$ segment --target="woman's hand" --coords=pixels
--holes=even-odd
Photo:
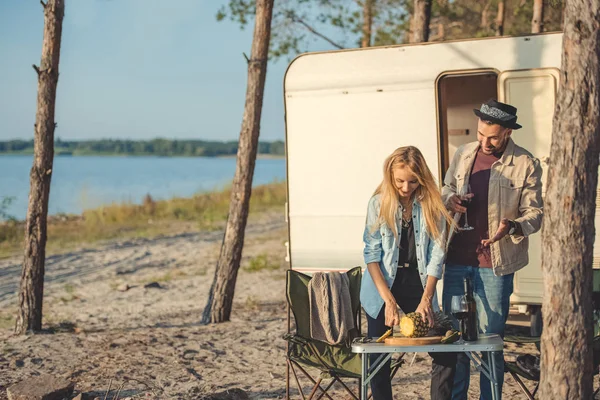
[[[399,325],[399,318],[400,320],[397,303],[395,301],[389,301],[385,303],[385,325],[391,328],[391,327]]]
[[[431,302],[431,298],[424,296],[421,301],[416,310],[417,313],[421,314],[423,320],[427,322],[429,327],[433,328],[434,324],[433,313]]]

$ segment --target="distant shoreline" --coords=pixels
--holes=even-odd
[[[196,157],[210,157],[235,156],[238,151],[239,141],[211,141],[191,139],[172,139],[156,138],[149,140],[108,139],[92,140],[70,141],[56,139],[53,146],[55,155],[84,156],[156,156],[171,157],[175,156]],[[29,155],[33,154],[35,145],[33,139],[28,140],[18,140],[0,141],[0,154],[14,154]],[[257,153],[262,155],[283,156],[285,152],[285,142],[281,140],[274,141],[258,141],[257,146]]]
[[[202,155],[198,156],[188,155],[160,155],[149,153],[134,154],[112,153],[74,153],[76,154],[56,152],[53,156],[58,157],[145,157],[168,158],[236,158],[236,155]],[[285,159],[285,155],[262,153],[264,154],[257,154],[257,159]],[[33,152],[0,152],[0,156],[33,156]]]

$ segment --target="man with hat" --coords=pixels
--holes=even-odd
[[[473,288],[480,332],[504,335],[505,324],[508,317],[514,273],[528,264],[528,236],[540,230],[543,215],[542,202],[542,171],[539,160],[511,139],[512,131],[522,127],[517,122],[517,108],[492,99],[481,105],[480,109],[473,110],[478,118],[477,142],[465,144],[457,150],[445,176],[442,196],[447,208],[453,213],[459,229],[448,236],[448,248],[443,287],[443,306],[446,313],[451,314],[451,296],[464,294],[463,278],[470,277]],[[466,355],[461,353],[458,358],[452,400],[467,400],[470,373],[470,362]],[[480,378],[481,399],[492,399],[490,382],[482,372]],[[503,355],[499,352],[496,356],[496,374],[501,389],[504,375]]]

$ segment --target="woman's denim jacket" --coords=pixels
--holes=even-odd
[[[399,245],[401,230],[402,207],[400,203],[396,221],[398,235],[396,239],[392,230],[384,223],[373,231],[372,229],[377,222],[380,206],[380,195],[378,194],[371,198],[369,202],[365,227],[363,237],[364,245],[364,258],[365,264],[377,262],[389,289],[391,288],[398,269]],[[413,206],[413,221],[418,267],[423,286],[424,288],[429,274],[441,280],[443,271],[443,265],[445,258],[445,249],[439,245],[438,241],[432,240],[427,232],[425,218],[419,201],[415,199]],[[360,298],[361,304],[368,315],[373,318],[377,317],[384,303],[367,268],[362,279]],[[436,292],[431,303],[434,311],[440,310]],[[439,223],[440,231],[445,234],[445,223],[442,219]]]

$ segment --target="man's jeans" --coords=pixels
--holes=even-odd
[[[477,310],[479,333],[494,333],[504,336],[505,324],[508,317],[510,304],[510,297],[513,291],[513,274],[502,276],[495,276],[491,268],[484,268],[446,264],[443,282],[443,309],[446,314],[451,315],[451,296],[464,294],[464,277],[470,277],[473,284],[474,294]],[[452,396],[452,400],[466,400],[470,379],[470,360],[463,352],[458,355]],[[482,372],[480,378],[480,387],[481,393],[480,400],[491,400],[491,387],[489,381]],[[502,388],[504,373],[504,366],[503,353],[499,352],[495,358],[496,374],[499,380],[498,385]],[[486,353],[483,360],[488,362]]]

